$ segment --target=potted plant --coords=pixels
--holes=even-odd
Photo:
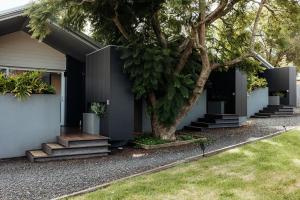
[[[280,99],[284,98],[285,94],[282,92],[273,92],[269,97],[269,105],[280,105]]]
[[[94,102],[92,102],[90,108],[89,107],[90,112],[86,113],[83,113],[83,131],[84,133],[93,134],[100,134],[100,119],[104,114],[106,110],[106,106],[104,103]]]

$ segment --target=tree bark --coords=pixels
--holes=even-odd
[[[169,127],[167,127],[163,125],[159,122],[155,113],[152,113],[151,119],[152,133],[154,136],[160,138],[164,140],[172,140],[170,141],[176,140],[175,131],[176,133],[176,127],[178,126],[173,125]]]

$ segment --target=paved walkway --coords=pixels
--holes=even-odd
[[[148,151],[138,150],[130,148],[126,148],[123,150],[115,150],[112,155],[104,158],[99,158],[68,161],[62,161],[42,163],[30,163],[24,159],[0,161],[0,199],[3,200],[31,199],[29,200],[49,199],[81,190],[107,182],[170,163],[189,157],[201,154],[201,149],[195,145],[188,146]],[[246,141],[250,138],[263,136],[283,129],[283,126],[300,126],[300,115],[295,117],[271,119],[250,120],[246,126],[241,128],[208,130],[198,134],[206,136],[215,141],[208,147],[207,151],[214,150],[241,142]]]

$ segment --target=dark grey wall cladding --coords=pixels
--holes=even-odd
[[[89,103],[96,101],[101,102],[108,102],[106,115],[101,119],[101,134],[108,136],[113,141],[124,141],[131,139],[134,127],[134,98],[131,92],[131,87],[130,82],[122,70],[122,62],[119,57],[116,47],[112,46],[108,46],[100,50],[87,56],[86,79],[86,102]]]
[[[239,115],[240,116],[247,116],[247,77],[246,73],[243,72],[238,69],[236,69],[235,72],[235,114]]]
[[[296,106],[296,68],[294,67],[285,67],[281,68],[268,69],[263,73],[263,77],[265,77],[266,78],[268,83],[269,91],[272,92],[288,91],[288,94],[286,98],[282,98],[281,100],[281,104]]]

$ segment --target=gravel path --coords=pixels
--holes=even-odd
[[[201,150],[198,146],[192,145],[187,146],[147,151],[128,148],[121,150],[114,150],[111,156],[103,158],[86,159],[80,160],[39,163],[30,163],[24,159],[0,161],[0,200],[16,200],[20,199],[24,200],[28,199],[32,200],[49,199],[74,192],[127,176],[163,165],[189,157],[201,154]],[[282,125],[289,126],[300,126],[300,116],[295,117],[251,120],[248,121],[246,126],[240,128],[228,129],[207,130],[198,134],[208,137],[214,141],[206,150],[209,151],[248,140],[250,138],[263,136],[283,129]]]

